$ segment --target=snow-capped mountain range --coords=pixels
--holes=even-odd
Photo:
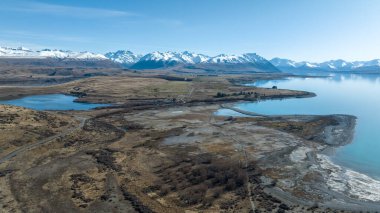
[[[36,51],[24,47],[14,48],[4,47],[0,47],[0,58],[54,58],[61,59],[84,60],[108,60],[108,58],[101,54],[99,54],[88,52],[73,52],[73,51],[45,49]]]
[[[259,66],[270,69],[278,69],[285,72],[317,71],[335,72],[340,71],[356,71],[369,70],[373,71],[380,70],[380,59],[377,59],[369,61],[358,61],[350,62],[342,60],[332,60],[320,63],[309,62],[305,61],[299,62],[287,59],[275,58],[269,61],[262,57],[254,53],[250,53],[239,55],[231,55],[221,54],[213,57],[202,54],[191,53],[187,51],[183,52],[155,52],[149,53],[143,56],[134,54],[129,51],[118,51],[113,53],[107,53],[106,56],[111,60],[120,63],[130,65],[130,67],[138,69],[147,69],[167,67],[182,64],[195,64],[204,65],[221,64],[236,65],[247,64]],[[118,53],[124,53],[122,54],[116,54]]]
[[[260,56],[254,53],[250,53],[241,55],[229,55],[223,54],[212,57],[203,54],[199,54],[193,53],[187,51],[181,52],[155,52],[149,53],[143,56],[136,54],[131,53],[133,52],[119,50],[119,51],[107,53],[105,56],[114,61],[120,63],[131,64],[139,62],[154,61],[160,61],[182,63],[186,64],[215,63],[228,63],[232,64],[245,63],[259,63],[267,60]]]
[[[262,57],[254,53],[250,53],[238,55],[230,55],[222,54],[215,56],[209,56],[202,54],[193,53],[188,51],[180,52],[154,52],[143,55],[134,53],[130,51],[121,50],[104,54],[86,52],[77,52],[65,50],[49,49],[33,50],[23,47],[16,48],[0,47],[0,58],[32,58],[41,59],[45,58],[62,59],[84,61],[112,61],[125,67],[137,69],[152,69],[183,65],[196,65],[203,68],[212,66],[214,67],[219,65],[225,67],[227,66],[232,69],[238,67],[248,69],[256,69],[259,71],[282,71],[286,72],[319,71],[335,72],[340,71],[380,71],[380,59],[368,61],[358,61],[350,62],[342,60],[332,60],[320,63],[307,62],[307,61],[298,62],[288,59],[274,58],[269,61]]]
[[[189,65],[199,65],[203,67],[207,66],[216,65],[227,65],[231,68],[244,65],[245,69],[254,68],[260,69],[264,71],[279,71],[271,63],[264,58],[254,53],[250,53],[239,55],[231,55],[221,54],[213,57],[202,54],[193,53],[188,51],[180,52],[170,52],[172,51],[164,52],[155,52],[149,53],[143,56],[141,55],[131,53],[133,52],[120,50],[118,51],[108,53],[104,55],[114,62],[122,63],[125,66],[135,69],[152,69],[170,67],[174,66]],[[240,70],[243,67],[239,67]]]
[[[330,72],[341,71],[352,71],[371,70],[375,71],[376,70],[380,70],[380,59],[377,59],[369,61],[358,61],[350,62],[339,59],[340,60],[332,60],[320,63],[306,62],[307,61],[299,62],[294,61],[287,59],[275,58],[269,61],[278,68],[283,71],[326,71]]]
[[[256,72],[266,71],[271,72],[278,72],[280,71],[264,58],[254,53],[251,53],[239,55],[229,55],[223,54],[212,57],[202,54],[193,53],[188,51],[180,52],[153,52],[145,55],[135,54],[130,51],[121,50],[104,54],[100,54],[88,52],[78,52],[63,50],[51,49],[33,50],[23,47],[16,48],[0,47],[0,58],[37,59],[43,59],[47,58],[54,59],[59,59],[75,61],[111,61],[124,67],[136,69],[151,69],[164,68],[176,66],[186,66],[190,65],[199,66],[198,69],[206,69],[212,67],[215,69],[223,68],[222,70],[232,69],[237,70],[246,70]]]
[[[188,51],[180,52],[160,52],[156,51],[156,52],[149,53],[143,56],[134,54],[129,51],[118,51],[116,52],[112,52],[105,55],[107,57],[111,60],[126,65],[136,69],[151,69],[174,66],[179,65],[213,65],[217,64],[230,65],[260,65],[262,69],[266,66],[274,71],[279,71],[268,61],[264,58],[254,53],[251,53],[239,55],[231,55],[221,54],[213,57],[202,54],[193,53]]]

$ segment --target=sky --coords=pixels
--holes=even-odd
[[[268,59],[276,57],[317,62],[334,59],[357,60],[367,60],[380,58],[380,0],[374,0],[49,0],[0,0],[0,46],[18,47],[23,46],[34,49],[51,48],[78,51],[89,51],[99,53],[104,53],[121,49],[143,54],[155,51],[189,51],[206,54],[213,56],[221,53],[230,54],[256,53]]]

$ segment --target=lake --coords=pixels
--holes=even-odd
[[[19,106],[36,110],[87,110],[99,107],[109,106],[109,104],[104,104],[82,103],[77,102],[73,101],[78,97],[59,94],[51,94],[47,95],[38,95],[23,97],[23,98],[4,101],[0,101],[0,104],[5,104]]]
[[[280,89],[286,89],[303,90],[313,92],[318,95],[312,98],[271,100],[254,103],[239,103],[235,107],[245,110],[260,113],[274,115],[297,114],[314,114],[318,115],[335,114],[346,114],[358,116],[353,143],[336,149],[336,153],[330,157],[331,161],[341,166],[367,175],[380,181],[380,79],[380,75],[335,75],[329,78],[293,78],[282,80],[262,81],[247,85],[253,86],[268,87],[276,86]],[[224,109],[215,113],[221,115],[237,115],[237,113]]]

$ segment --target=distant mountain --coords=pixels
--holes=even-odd
[[[275,58],[274,58],[271,60],[270,61],[274,66],[279,67],[296,67],[298,66],[297,62],[287,59]]]
[[[211,57],[201,54],[199,54],[191,53],[187,51],[178,53],[176,52],[161,52],[155,51],[157,52],[150,53],[142,57],[137,63],[132,66],[132,68],[139,69],[152,69],[161,68],[179,65],[182,64],[195,64],[207,62],[210,58]]]
[[[156,52],[150,53],[142,57],[138,62],[134,64],[131,68],[138,69],[151,69],[164,68],[178,66],[186,66],[193,65],[190,67],[194,68],[216,70],[241,70],[257,72],[278,72],[279,70],[275,67],[268,61],[262,57],[254,53],[250,53],[241,55],[229,55],[223,54],[212,57],[206,55],[193,53],[187,51],[183,52],[163,52]]]
[[[119,50],[115,52],[109,52],[105,54],[105,57],[115,62],[128,66],[130,66],[134,64],[140,60],[142,56],[143,55],[137,54],[132,53],[134,52],[122,50]]]
[[[89,52],[77,52],[61,50],[56,50],[46,49],[35,51],[27,48],[21,47],[18,48],[0,47],[0,58],[22,58],[29,59],[36,58],[34,59],[52,58],[59,59],[82,60],[108,60],[105,56],[101,54],[97,54]]]
[[[240,72],[279,72],[279,70],[264,58],[254,53],[250,53],[239,55],[230,55],[222,54],[212,57],[202,54],[193,53],[188,51],[180,52],[154,52],[143,55],[136,54],[130,51],[123,50],[119,50],[115,52],[109,52],[103,55],[89,52],[77,52],[66,50],[49,49],[33,50],[23,47],[16,48],[0,47],[0,59],[4,64],[7,60],[9,64],[19,65],[29,63],[35,65],[54,66],[54,64],[76,66],[105,66],[109,67],[116,66],[121,66],[134,69],[158,69],[167,68],[193,70],[203,70],[209,72],[229,72],[233,73]]]
[[[217,70],[221,68],[225,70],[234,71],[257,72],[279,72],[279,70],[269,62],[269,61],[255,53],[248,53],[240,55],[230,55],[222,54],[211,58],[201,66],[204,67],[213,68]]]
[[[144,55],[136,54],[130,51],[120,50],[104,54],[92,53],[87,51],[83,52],[76,52],[68,50],[49,49],[33,50],[23,47],[16,48],[4,47],[0,47],[0,60],[20,59],[24,59],[26,63],[31,63],[31,60],[40,60],[34,64],[48,64],[52,66],[59,61],[60,64],[70,61],[71,65],[75,61],[75,66],[90,66],[94,67],[98,66],[117,67],[121,66],[134,69],[154,69],[171,68],[193,70],[204,70],[210,72],[228,72],[232,73],[241,71],[248,72],[281,72],[279,71],[294,73],[331,72],[380,72],[380,59],[368,61],[358,61],[350,62],[342,60],[332,60],[320,63],[309,62],[305,61],[297,62],[289,59],[275,58],[269,61],[262,57],[254,53],[249,53],[238,55],[233,55],[221,54],[213,57],[202,54],[193,53],[188,51],[180,52],[154,52]],[[18,60],[11,63],[25,63]],[[52,59],[43,63],[44,59]]]
[[[254,53],[246,53],[248,54],[238,55],[230,55],[222,54],[211,58],[206,62],[211,63],[224,63],[228,64],[251,63],[258,63],[267,62],[267,60],[260,56]]]
[[[304,62],[296,62],[288,59],[274,58],[270,62],[275,66],[282,71],[287,72],[308,72],[312,71],[327,72],[349,72],[372,71],[376,71],[380,72],[380,59],[377,59],[369,61],[358,61],[350,62],[339,59],[340,60],[332,60],[320,63],[315,63],[303,61]]]
[[[0,57],[29,57],[27,56],[33,57],[37,57],[37,54],[35,53],[31,50],[23,47],[15,48],[4,47],[0,47]]]

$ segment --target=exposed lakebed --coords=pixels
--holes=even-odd
[[[378,107],[380,104],[380,75],[336,75],[329,78],[293,78],[282,80],[259,81],[248,85],[270,88],[275,85],[280,89],[287,89],[302,90],[316,93],[317,97],[297,99],[270,100],[252,103],[240,103],[233,106],[242,110],[271,115],[288,115],[301,114],[316,115],[339,114],[347,114],[357,116],[357,121],[353,142],[347,145],[337,148],[334,153],[327,158],[323,155],[319,155],[323,167],[332,171],[331,179],[327,183],[329,186],[337,191],[348,192],[361,198],[376,201],[380,200],[380,158],[378,157],[380,153],[380,111]],[[238,115],[238,113],[227,109],[221,109],[216,113],[220,115]]]
[[[87,110],[99,107],[110,106],[107,104],[100,104],[86,103],[74,102],[77,97],[61,94],[51,94],[47,95],[38,95],[23,97],[23,98],[4,101],[0,101],[0,104],[5,104],[19,106],[28,108],[36,110]]]

